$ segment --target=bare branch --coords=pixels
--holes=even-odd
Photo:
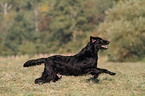
[[[3,9],[3,5],[4,6],[2,2],[1,1],[1,6]]]
[[[6,9],[8,5],[7,1],[4,5],[4,6]]]
[[[9,5],[8,9],[9,11],[12,7],[12,5]]]

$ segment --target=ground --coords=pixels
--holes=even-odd
[[[28,56],[22,56],[18,57],[0,57],[0,96],[145,96],[145,64],[142,62],[129,62],[125,63],[113,62],[106,62],[106,58],[101,56],[99,62],[98,66],[102,68],[105,68],[117,73],[117,75],[116,76],[112,76],[105,74],[101,74],[98,79],[95,80],[90,77],[92,77],[91,75],[81,76],[76,76],[78,77],[72,76],[63,76],[62,79],[54,83],[53,82],[49,84],[49,83],[38,85],[34,85],[34,80],[40,76],[43,71],[43,65],[33,67],[25,68],[23,67],[23,63],[27,60],[33,58]],[[34,58],[39,57],[41,56],[35,56]]]

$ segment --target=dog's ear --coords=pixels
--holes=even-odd
[[[91,36],[90,36],[90,42],[93,43],[97,40],[93,37]]]

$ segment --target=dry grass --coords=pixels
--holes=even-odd
[[[97,79],[99,80],[93,80],[91,75],[81,76],[73,77],[75,76],[63,76],[63,78],[57,82],[55,83],[49,83],[41,85],[36,85],[34,84],[34,80],[40,76],[42,71],[43,71],[43,66],[44,65],[27,68],[22,68],[24,62],[30,58],[27,56],[22,56],[20,57],[16,57],[18,58],[12,57],[6,58],[0,57],[0,96],[145,96],[145,64],[140,62],[134,63],[118,63],[106,62],[106,58],[100,57],[99,66],[100,67],[108,69],[117,73],[117,75],[113,77],[105,74],[103,74]],[[42,56],[36,56],[32,58],[40,57]]]

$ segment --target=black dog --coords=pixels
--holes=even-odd
[[[46,58],[42,58],[34,60],[30,60],[25,63],[24,66],[25,67],[33,66],[37,65],[41,65],[39,64],[44,63],[45,65],[44,72],[42,73],[42,77],[39,78],[35,80],[35,83],[46,83],[52,81],[54,82],[61,78],[61,75],[72,75],[76,76],[86,74],[90,74],[94,76],[94,78],[96,78],[100,75],[98,74],[104,73],[112,75],[115,75],[116,73],[109,71],[106,69],[97,68],[98,53],[99,49],[106,49],[108,48],[104,45],[108,45],[110,42],[99,37],[92,37],[91,35],[90,40],[85,48],[82,49],[78,54],[71,56],[65,56],[57,55],[50,57]]]

